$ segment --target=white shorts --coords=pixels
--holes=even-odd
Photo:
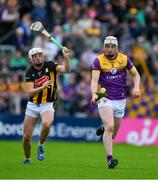
[[[120,118],[124,117],[126,104],[126,99],[116,100],[110,100],[106,98],[101,98],[98,102],[98,109],[106,106],[111,107],[113,111],[113,115],[116,117]]]
[[[42,113],[45,111],[50,110],[54,111],[53,102],[48,102],[44,104],[40,104],[38,105],[29,101],[27,104],[27,105],[25,113],[26,115],[36,118]]]

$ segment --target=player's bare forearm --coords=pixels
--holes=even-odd
[[[69,59],[65,58],[64,60],[64,64],[62,65],[58,65],[56,70],[58,71],[56,72],[63,73],[70,73],[71,72],[71,68],[70,64]]]
[[[70,50],[68,48],[64,47],[62,51],[64,58],[64,64],[65,72],[67,73],[71,72],[70,61]]]
[[[130,70],[131,75],[132,73],[133,78],[134,86],[132,90],[132,93],[133,97],[140,97],[141,96],[140,87],[139,89],[140,83],[140,76],[138,72],[135,67],[131,67],[133,68]]]
[[[37,94],[43,90],[43,86],[35,88],[33,88],[26,91],[26,95],[30,97],[35,96],[33,95]]]
[[[61,73],[67,73],[71,72],[70,59],[69,55],[70,56],[69,54],[70,52],[68,48],[64,47],[62,51],[64,57],[64,61],[63,65],[58,65],[57,67],[57,71]]]
[[[69,58],[64,58],[64,62],[65,72],[67,73],[71,72],[71,69],[70,62]]]
[[[98,90],[98,82],[94,79],[92,79],[91,82],[91,91],[92,97],[95,95]]]
[[[140,83],[140,76],[138,72],[133,76],[134,88],[139,89]]]
[[[100,71],[94,72],[96,71],[92,71],[92,76],[91,85],[91,89],[92,97],[96,95],[96,93],[98,90],[98,83],[100,75]]]
[[[139,89],[140,83],[140,76],[136,68],[135,67],[134,65],[130,71],[131,75],[133,76],[134,88]]]
[[[34,86],[32,85],[27,85],[26,87],[27,91],[26,89],[26,95],[30,97],[31,97],[39,93],[45,88],[50,88],[51,84],[52,86],[52,82],[53,81],[49,80],[45,82],[39,87],[34,88]]]

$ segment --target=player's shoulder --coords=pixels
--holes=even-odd
[[[33,66],[29,66],[27,69],[25,74],[29,74],[33,73]]]
[[[119,52],[119,54],[118,52],[119,58],[126,60],[127,60],[128,56],[127,58],[127,55]]]
[[[100,62],[101,61],[105,59],[105,54],[104,53],[100,53],[97,57],[96,60]]]
[[[48,68],[49,71],[54,71],[55,73],[57,66],[59,64],[53,61],[47,61],[49,62],[45,62],[44,67],[44,68]]]
[[[105,54],[103,53],[101,53],[98,55],[98,59],[105,57]]]
[[[48,67],[51,65],[55,65],[56,63],[53,61],[48,61],[44,62],[44,65]]]

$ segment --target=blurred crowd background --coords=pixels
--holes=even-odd
[[[35,21],[41,21],[46,29],[53,35],[57,41],[71,49],[71,62],[72,70],[71,74],[58,75],[58,100],[56,103],[56,115],[72,116],[79,117],[94,117],[98,116],[96,107],[91,105],[90,101],[91,99],[90,89],[91,71],[92,64],[97,55],[103,51],[103,41],[106,35],[110,35],[117,36],[119,43],[119,51],[129,56],[137,68],[141,76],[141,86],[142,98],[133,99],[130,93],[132,86],[132,82],[129,75],[128,83],[129,89],[126,116],[131,117],[147,117],[151,118],[158,117],[158,26],[158,0],[80,0],[15,0],[0,0],[0,113],[6,113],[19,114],[24,112],[27,101],[25,94],[24,76],[29,64],[27,58],[28,49],[32,47],[41,47],[47,52],[48,60],[62,63],[63,59],[61,49],[40,34],[31,32],[29,28],[31,23]]]

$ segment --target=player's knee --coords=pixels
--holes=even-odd
[[[43,123],[43,128],[45,129],[49,129],[51,126],[51,122],[47,122],[49,121]]]
[[[114,129],[114,125],[112,124],[108,124],[106,127],[106,131],[111,132],[113,133]]]
[[[23,137],[23,140],[26,141],[30,141],[32,136],[30,134],[26,133],[25,133]]]

